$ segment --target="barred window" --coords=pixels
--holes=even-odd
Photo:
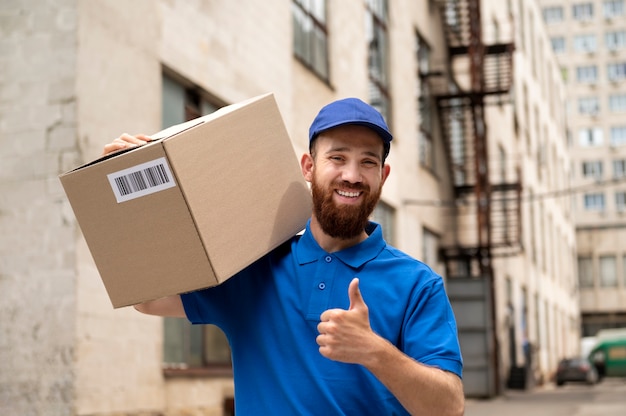
[[[378,110],[384,117],[389,124],[390,120],[390,101],[389,92],[388,65],[387,2],[386,0],[365,0],[366,10],[366,32],[368,52],[369,94],[370,104]]]
[[[328,39],[326,21],[326,0],[293,0],[292,5],[293,27],[293,43],[294,53],[297,59],[301,61],[304,65],[325,81],[329,82],[328,45]]]
[[[430,70],[430,57],[431,51],[429,46],[418,33],[416,36],[416,55],[418,72],[417,77],[420,87],[417,98],[418,104],[419,127],[418,131],[419,137],[419,159],[422,166],[432,171],[435,169],[435,159],[433,137],[433,117],[432,108],[434,108],[433,102],[433,98],[431,94],[427,77]]]

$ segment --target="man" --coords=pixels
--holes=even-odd
[[[191,293],[159,299],[134,306],[140,312],[163,316],[185,317],[195,324],[215,324],[222,328],[231,343],[237,415],[463,415],[464,403],[461,375],[462,366],[455,321],[441,278],[427,266],[385,243],[380,225],[368,221],[391,169],[385,162],[392,137],[382,116],[372,107],[358,99],[349,98],[331,103],[320,111],[309,129],[310,153],[301,157],[302,174],[312,187],[313,213],[302,236],[297,236],[219,286]],[[105,147],[105,153],[146,142],[149,137],[124,135]]]

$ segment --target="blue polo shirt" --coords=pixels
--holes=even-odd
[[[215,324],[224,331],[231,345],[235,387],[235,407],[238,415],[401,415],[408,414],[393,395],[363,366],[331,361],[320,354],[316,340],[320,315],[329,308],[349,308],[348,285],[355,276],[360,279],[359,288],[367,305],[372,329],[419,362],[461,375],[462,363],[455,320],[441,278],[423,263],[386,244],[379,225],[371,222],[368,228],[369,238],[357,245],[338,252],[327,253],[314,240],[308,223],[304,234],[294,238],[220,285],[181,296],[188,319],[195,324]]]

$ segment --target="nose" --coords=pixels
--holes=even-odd
[[[358,183],[362,182],[362,176],[360,168],[358,163],[348,163],[343,166],[342,175],[342,180],[351,183]]]

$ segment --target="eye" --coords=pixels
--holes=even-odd
[[[373,167],[378,166],[378,162],[375,160],[365,160],[362,162],[365,166],[369,167]]]

